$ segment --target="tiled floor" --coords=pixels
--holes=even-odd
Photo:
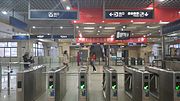
[[[89,68],[89,97],[90,101],[104,101],[102,93],[102,78],[103,66],[96,66],[97,70],[97,72],[93,72],[92,69],[91,65]],[[76,66],[76,63],[72,63],[74,64],[70,64],[70,70],[68,71],[67,78],[67,90],[66,95],[63,101],[78,101],[78,73],[79,67]],[[116,66],[112,67],[115,68],[117,70],[118,74],[119,90],[118,89],[119,95],[119,101],[130,101],[124,94],[124,68],[121,66]],[[8,97],[7,92],[7,91],[5,88],[0,95],[0,101],[16,101],[16,92],[13,88],[11,91],[11,93]],[[52,100],[48,99],[48,94],[47,92],[43,94],[37,101],[50,101]],[[16,77],[14,76],[15,77],[11,77],[12,85],[13,83],[12,87],[16,87]],[[7,78],[3,78],[3,88],[6,84],[5,83]],[[51,68],[59,66],[59,64],[54,64],[54,66],[51,66]]]

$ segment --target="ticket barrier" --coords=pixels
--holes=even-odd
[[[89,101],[88,85],[88,68],[87,68],[83,66],[82,66],[79,71],[79,75],[78,76],[79,79],[78,82],[79,80],[78,85],[78,101]]]
[[[125,77],[124,81],[125,80],[124,84],[125,88],[125,94],[133,101],[149,101],[149,78],[150,76],[149,72],[142,70],[138,70],[137,68],[127,67],[126,67],[124,68],[125,72]]]
[[[163,69],[162,69],[155,67],[146,67],[145,69],[151,73],[150,76],[150,92],[149,97],[150,95],[150,101],[180,101],[180,72],[178,71],[171,71]]]
[[[17,88],[16,95],[17,93],[16,101],[34,101],[43,94],[46,90],[46,74],[43,73],[46,72],[46,67],[42,65],[38,65],[40,66],[35,66],[31,69],[23,71],[17,73]]]
[[[142,58],[137,58],[137,63],[136,61],[137,64],[135,65],[144,65],[145,63],[144,59]]]
[[[105,101],[118,101],[118,78],[116,70],[110,67],[108,67],[104,66],[103,73],[103,83],[102,81],[103,87],[103,94]]]
[[[135,58],[130,58],[131,64],[132,65],[136,65],[137,63],[137,59]]]
[[[67,89],[66,88],[66,75],[67,67],[65,67],[67,66],[63,67],[54,71],[52,71],[48,72],[49,76],[48,74],[48,96],[49,94],[48,98],[48,101],[63,101],[64,98],[66,94]]]

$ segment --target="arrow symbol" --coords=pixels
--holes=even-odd
[[[146,16],[150,15],[146,12],[145,15]]]
[[[112,17],[113,15],[112,11],[109,15]]]

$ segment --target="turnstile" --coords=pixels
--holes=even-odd
[[[153,101],[180,101],[180,72],[178,71],[171,71],[167,70],[154,67],[146,67],[146,70],[150,72],[151,73],[150,76],[150,100]]]
[[[149,101],[149,79],[150,77],[149,72],[142,70],[136,69],[138,68],[126,67],[126,65],[124,69],[125,71],[125,77],[124,82],[125,90],[125,94],[131,99],[133,100],[131,101]]]
[[[48,96],[49,94],[48,98],[49,100],[54,101],[63,101],[64,98],[66,94],[67,89],[66,91],[66,75],[67,67],[65,67],[67,66],[63,67],[54,71],[51,71],[47,74],[49,74],[48,79],[48,89],[49,91]]]
[[[105,101],[118,101],[118,78],[116,70],[110,67],[108,67],[104,66],[103,73],[103,94]]]
[[[79,77],[79,79],[78,82],[79,80],[78,85],[78,101],[89,101],[88,85],[88,67],[86,66],[82,66],[79,71],[79,76],[78,74]]]
[[[43,73],[46,72],[46,67],[41,65],[40,66],[36,66],[29,70],[27,70],[20,72],[17,73],[17,100],[15,101],[34,101],[43,94],[46,90],[46,74]]]

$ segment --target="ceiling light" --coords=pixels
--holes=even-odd
[[[111,35],[111,38],[115,37],[113,36],[115,35]]]
[[[121,31],[125,30],[123,29],[122,27]]]
[[[49,33],[46,35],[51,35]]]
[[[84,27],[84,29],[96,29],[93,27]]]
[[[148,29],[155,29],[161,27],[159,26],[147,26]]]
[[[133,22],[133,24],[145,24],[147,22]]]
[[[70,10],[71,9],[70,6],[66,6],[66,10]]]
[[[104,29],[115,29],[115,27],[104,27]]]
[[[146,37],[146,35],[143,35],[143,37]]]
[[[126,27],[127,26],[123,26],[124,30]]]
[[[170,22],[164,22],[160,21],[159,24],[168,24]]]
[[[166,1],[164,0],[158,0],[161,2]]]
[[[130,34],[133,35],[134,35],[134,33]]]
[[[180,14],[180,10],[178,13]]]
[[[82,23],[85,24],[96,24],[94,23]]]
[[[85,30],[82,32],[89,32],[90,33],[95,31],[93,30]]]
[[[63,29],[63,26],[60,26],[60,29]]]
[[[33,26],[31,27],[34,29],[37,27]]]
[[[132,19],[131,22],[134,22]]]
[[[66,0],[61,0],[64,2],[66,2]]]
[[[99,26],[100,30],[102,27],[103,26]]]
[[[153,7],[147,7],[149,8],[145,8],[148,10],[153,10]]]
[[[127,27],[127,29],[136,29],[135,25],[134,27]]]
[[[79,27],[80,26],[76,26],[77,30]]]
[[[106,21],[101,21],[104,23]]]
[[[77,21],[75,20],[72,22],[77,23]]]
[[[99,29],[98,32],[100,33]]]
[[[7,15],[8,13],[6,11],[2,11],[2,14]]]

